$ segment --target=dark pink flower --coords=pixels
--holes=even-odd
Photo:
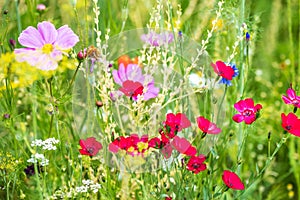
[[[85,140],[80,139],[79,143],[81,147],[82,148],[78,151],[83,155],[95,156],[99,151],[100,150],[102,149],[102,144],[99,142],[93,137],[90,137]]]
[[[193,172],[193,173],[197,174],[202,171],[206,170],[206,164],[204,162],[206,158],[204,155],[200,154],[199,156],[192,156],[188,162],[187,164],[187,168],[188,170]]]
[[[288,88],[286,92],[287,96],[282,95],[282,98],[286,105],[287,104],[291,104],[298,108],[300,108],[300,96],[297,96],[295,92],[296,91],[291,88]]]
[[[138,95],[142,95],[143,93],[143,89],[144,89],[143,85],[139,82],[135,82],[130,80],[126,80],[128,81],[123,82],[122,86],[119,90],[125,94],[125,95],[134,99],[137,99]]]
[[[227,186],[232,189],[237,190],[243,190],[245,189],[244,185],[238,176],[238,175],[233,172],[232,172],[228,170],[224,170],[222,177],[223,181],[226,185]]]
[[[175,115],[172,113],[168,113],[166,117],[166,121],[164,123],[167,129],[167,133],[165,133],[169,138],[173,138],[177,133],[178,132],[185,128],[187,128],[191,126],[191,122],[189,120],[185,115],[186,114],[178,113]]]
[[[262,109],[262,105],[260,104],[254,105],[254,102],[252,98],[248,98],[244,100],[241,100],[238,102],[234,104],[234,108],[240,113],[233,116],[233,120],[238,123],[242,122],[243,120],[245,123],[246,124],[252,124],[256,119],[259,113],[259,110]]]
[[[147,101],[148,100],[157,96],[159,92],[159,88],[155,87],[154,84],[154,80],[152,76],[148,75],[143,75],[142,72],[141,68],[136,64],[128,64],[126,68],[123,63],[121,63],[118,70],[113,70],[113,76],[114,80],[117,84],[121,86],[121,87],[120,91],[124,93],[126,96],[130,96],[135,101],[137,101],[137,98],[138,94],[143,94],[143,100]],[[145,84],[146,84],[146,91],[144,91]],[[143,82],[147,81],[147,84],[145,83]]]
[[[131,134],[131,135],[126,137],[122,136],[119,137],[109,144],[109,151],[111,151],[113,153],[118,153],[119,150],[125,150],[127,154],[134,156],[137,155],[143,155],[150,148],[149,144],[148,135],[144,135],[140,137],[136,134]]]
[[[282,121],[282,127],[288,132],[298,137],[300,137],[300,121],[294,113],[290,113],[286,116],[283,112],[281,115]]]
[[[212,134],[219,134],[221,131],[221,129],[217,127],[217,125],[211,122],[207,119],[202,116],[201,116],[197,118],[197,123],[199,128],[203,133]]]

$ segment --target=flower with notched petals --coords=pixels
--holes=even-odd
[[[206,164],[203,162],[207,159],[206,158],[204,155],[200,154],[199,156],[192,156],[189,160],[187,164],[187,168],[188,170],[194,172],[192,173],[197,174],[202,171],[206,170]]]
[[[99,142],[93,137],[90,137],[85,140],[80,139],[79,143],[81,147],[80,151],[79,149],[80,154],[85,155],[91,156],[95,156],[99,151],[100,150],[102,149],[102,144]]]
[[[233,120],[238,123],[242,122],[243,120],[245,123],[246,124],[251,124],[257,119],[259,112],[262,108],[262,105],[260,104],[254,105],[254,102],[252,98],[248,98],[244,100],[241,100],[238,102],[234,104],[234,108],[240,113],[233,116]]]

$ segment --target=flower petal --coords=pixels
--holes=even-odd
[[[37,28],[38,26],[38,30],[45,43],[43,44],[53,44],[57,38],[58,33],[55,27],[52,23],[45,21],[44,22],[38,23]]]
[[[64,25],[57,30],[58,34],[55,44],[56,45],[57,45],[63,50],[69,49],[76,45],[76,44],[79,40],[78,36],[67,26],[69,25]]]
[[[24,46],[35,49],[36,48],[41,48],[45,43],[42,37],[37,29],[31,26],[30,26],[24,30],[20,35],[18,39],[19,43],[23,46]]]
[[[236,122],[239,123],[243,121],[244,120],[244,116],[240,114],[235,114],[237,115],[234,115],[232,119]]]

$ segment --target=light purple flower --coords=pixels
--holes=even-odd
[[[44,11],[46,8],[47,7],[43,4],[38,4],[36,8],[38,11]]]
[[[140,39],[146,43],[150,44],[152,46],[159,46],[171,43],[174,39],[174,35],[171,33],[167,32],[157,33],[152,31],[147,34],[143,34]]]
[[[124,94],[128,96],[132,93],[133,94],[129,96],[134,100],[136,101],[138,99],[136,94],[140,94],[140,92],[145,90],[144,86],[144,82],[148,80],[146,92],[143,95],[145,101],[154,98],[158,95],[159,91],[159,88],[155,87],[154,84],[154,78],[149,75],[143,75],[141,69],[138,65],[134,64],[128,64],[126,68],[123,64],[120,64],[118,70],[113,70],[113,77],[115,82],[123,88],[119,88]],[[139,93],[135,93],[138,91],[130,91],[132,90],[136,90],[140,90]],[[135,89],[135,85],[139,85],[141,87],[136,88]]]
[[[79,40],[78,36],[66,25],[63,26],[56,30],[55,26],[49,22],[45,21],[37,24],[37,29],[31,26],[30,26],[23,31],[19,36],[18,40],[20,44],[26,47],[26,48],[15,49],[16,60],[19,62],[23,62],[25,61],[29,64],[39,69],[44,70],[55,70],[58,65],[58,61],[62,60],[63,54],[65,53],[64,51],[68,50],[74,46]]]

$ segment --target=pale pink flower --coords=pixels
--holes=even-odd
[[[54,70],[58,67],[58,63],[63,57],[64,51],[71,49],[79,40],[78,36],[66,25],[63,26],[56,30],[55,26],[49,22],[45,21],[37,24],[37,29],[31,26],[30,26],[23,31],[20,35],[18,39],[20,44],[27,48],[20,48],[14,50],[16,57],[17,62],[26,62],[31,65],[39,69],[44,70]]]

